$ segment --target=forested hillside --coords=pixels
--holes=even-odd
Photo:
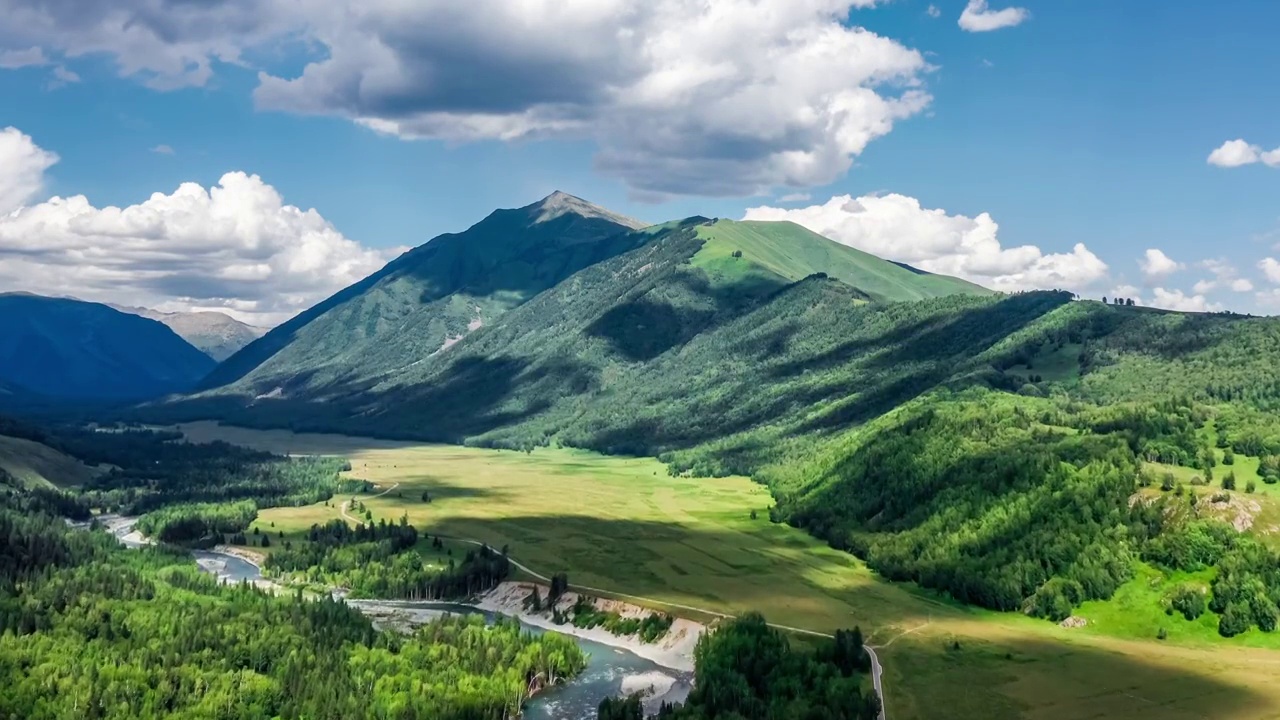
[[[642,225],[560,192],[539,202],[514,210],[499,210],[462,233],[444,235],[410,251],[365,280],[346,289],[265,335],[228,359],[201,384],[208,389],[230,386],[229,392],[250,395],[323,397],[351,387],[364,387],[446,349],[509,310],[580,269],[635,247],[646,238],[631,232]]]
[[[114,401],[147,399],[161,394],[188,391],[215,366],[213,361],[161,323],[118,311],[101,304],[23,294],[1,294],[0,299],[0,396],[0,405],[19,405],[24,401]]]
[[[70,529],[46,499],[6,485],[0,475],[0,576],[0,716],[34,720],[73,717],[116,718],[268,718],[430,717],[445,720],[497,720],[515,716],[532,691],[582,670],[586,659],[571,639],[551,633],[531,636],[512,620],[487,628],[481,619],[442,619],[409,636],[377,631],[366,617],[339,601],[275,595],[245,585],[230,587],[199,571],[185,552],[173,549],[126,550],[105,532]]]

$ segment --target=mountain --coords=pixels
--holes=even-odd
[[[266,329],[245,324],[225,314],[217,312],[185,312],[167,313],[140,307],[130,307],[111,304],[112,308],[122,312],[140,316],[163,323],[189,343],[216,361],[221,362],[266,333]]]
[[[23,294],[0,295],[0,391],[9,394],[29,393],[51,399],[92,401],[142,399],[190,389],[215,363],[161,323],[118,311],[101,304]]]
[[[821,272],[865,293],[872,299],[885,302],[918,300],[953,294],[988,295],[993,292],[958,278],[932,274],[904,265],[887,261],[865,252],[838,243],[791,222],[731,221],[719,220],[698,230],[705,243],[691,263],[722,281],[740,280],[745,277],[780,278],[789,281],[798,281],[811,274]]]
[[[201,385],[206,391],[187,405],[251,423],[280,424],[455,441],[481,434],[523,432],[510,426],[538,428],[532,432],[573,432],[558,417],[595,417],[582,403],[605,401],[596,391],[636,386],[669,387],[666,379],[687,374],[676,359],[686,344],[722,349],[738,342],[724,334],[742,332],[734,322],[749,314],[757,325],[783,315],[790,323],[808,300],[830,304],[840,321],[858,322],[843,312],[869,304],[875,313],[904,301],[955,296],[998,299],[991,291],[958,279],[913,270],[829,240],[792,223],[738,222],[697,217],[645,228],[577,198],[559,193],[525,208],[498,211],[464,233],[437,238],[259,340],[223,364]],[[823,331],[856,334],[856,328]]]
[[[673,473],[748,474],[768,485],[776,502],[769,514],[855,554],[881,575],[945,593],[962,602],[1061,621],[1093,601],[1106,601],[1128,587],[1125,603],[1141,605],[1147,637],[1162,637],[1174,598],[1199,600],[1208,629],[1229,637],[1280,623],[1280,566],[1274,518],[1280,516],[1280,433],[1273,418],[1280,405],[1280,319],[1175,312],[1078,300],[1071,293],[1043,291],[1005,295],[870,256],[785,223],[742,223],[696,217],[636,230],[611,223],[611,233],[588,242],[601,250],[578,264],[558,264],[516,297],[500,294],[509,287],[447,270],[479,266],[464,242],[421,247],[309,314],[293,337],[277,336],[276,356],[196,395],[145,409],[153,419],[219,418],[240,424],[524,449],[555,443],[615,454],[659,456]],[[539,206],[500,212],[471,230],[499,277],[538,229]],[[410,258],[417,274],[443,278],[415,305],[401,297],[406,323],[384,328],[387,284],[404,283]],[[499,308],[474,325],[419,338],[441,316],[463,322],[483,304]],[[506,218],[506,234],[479,232],[492,218]],[[563,240],[539,235],[543,253],[561,251]],[[314,342],[306,323],[325,328],[327,347]],[[342,354],[343,338],[360,343],[358,353]],[[576,203],[557,220],[581,217]]]
[[[228,359],[201,384],[206,389],[235,384],[270,394],[276,387],[322,394],[327,386],[365,382],[382,373],[407,366],[448,347],[523,302],[583,268],[627,250],[647,239],[632,232],[644,225],[558,191],[539,202],[514,210],[499,210],[462,233],[442,235],[405,254],[365,280],[346,289],[265,335]]]

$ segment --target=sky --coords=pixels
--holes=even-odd
[[[1280,314],[1280,96],[1274,91],[1280,48],[1273,40],[1280,4],[1265,0],[1130,2],[1103,0],[426,0],[125,0],[90,4],[59,0],[0,0],[0,265],[0,291],[19,290],[174,310],[217,309],[262,326],[278,323],[438,234],[463,230],[496,208],[525,206],[558,189],[654,223],[689,215],[793,221],[877,255],[1008,291],[1054,287],[1179,310]]]

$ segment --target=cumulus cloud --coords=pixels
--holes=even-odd
[[[1208,158],[1209,164],[1224,168],[1234,168],[1253,164],[1262,163],[1270,167],[1280,167],[1280,148],[1270,151],[1264,151],[1260,146],[1248,143],[1243,138],[1226,142],[1211,153]]]
[[[31,137],[11,126],[0,130],[0,219],[6,213],[19,207],[37,195],[43,188],[45,171],[59,160],[58,156],[37,146]]]
[[[39,188],[39,177],[11,182],[12,166],[0,160],[0,188],[21,186],[21,191],[0,194],[20,198],[14,209],[0,216],[0,290],[24,290],[168,310],[218,309],[255,324],[273,325],[380,268],[389,256],[348,239],[316,212],[285,204],[279,193],[257,176],[238,172],[226,173],[215,187],[186,182],[170,194],[156,193],[142,203],[126,207],[95,207],[85,196],[55,197],[40,203],[18,206]],[[33,145],[28,137],[10,129],[0,135],[0,158],[10,157],[3,148],[14,143],[24,147],[29,167],[48,168],[57,158]]]
[[[138,75],[156,87],[206,83],[214,61],[240,63],[258,45],[302,38],[316,47],[315,57],[296,78],[261,72],[255,99],[261,109],[346,117],[376,131],[401,137],[465,141],[568,137],[594,140],[599,169],[624,180],[639,196],[656,198],[674,194],[736,196],[764,193],[777,186],[814,186],[837,180],[871,141],[890,132],[897,122],[921,112],[931,102],[921,83],[930,68],[918,51],[849,23],[851,10],[877,5],[877,0],[480,0],[464,3],[447,0],[206,0],[176,3],[168,0],[124,0],[86,5],[28,0],[0,0],[0,14],[13,21],[0,34],[0,47],[50,47],[69,56],[101,51],[114,56],[123,74]]]
[[[1276,284],[1280,284],[1280,262],[1270,256],[1262,260],[1258,263],[1258,267],[1262,270],[1266,278],[1271,282]]]
[[[1185,267],[1182,263],[1176,262],[1160,250],[1155,248],[1146,250],[1143,258],[1139,260],[1139,265],[1142,272],[1147,278],[1161,278],[1181,270]]]
[[[1153,297],[1148,303],[1152,306],[1165,309],[1186,312],[1218,312],[1224,309],[1221,303],[1209,302],[1203,294],[1186,295],[1181,289],[1167,290],[1161,286],[1153,289]]]
[[[1232,291],[1241,293],[1253,291],[1254,285],[1249,279],[1239,278],[1231,281],[1229,286]]]
[[[926,12],[929,17],[936,19],[940,17],[942,13],[940,8],[936,5],[931,4],[927,7]]]
[[[41,48],[37,46],[24,49],[15,49],[0,51],[0,69],[17,69],[27,67],[36,67],[48,65],[50,62]]]
[[[961,28],[969,32],[987,32],[1017,26],[1030,18],[1030,12],[1024,8],[1012,7],[996,10],[990,8],[987,0],[969,0],[959,19],[958,23]]]
[[[917,199],[897,194],[878,196],[836,196],[824,204],[792,209],[763,206],[747,209],[745,220],[790,220],[839,242],[891,260],[907,263],[927,271],[959,276],[998,290],[1009,291],[1043,288],[1083,291],[1107,276],[1107,265],[1082,244],[1076,244],[1069,253],[1046,254],[1033,245],[1004,248],[998,239],[998,225],[987,212],[974,217],[947,214],[944,210],[923,208]]]
[[[302,27],[293,0],[202,0],[198,2],[173,2],[169,0],[120,0],[112,2],[50,2],[46,0],[0,0],[0,16],[6,19],[0,27],[0,49],[36,48],[70,57],[102,53],[113,58],[123,76],[139,76],[149,85],[160,90],[203,84],[212,76],[212,62],[241,63],[244,51]]]

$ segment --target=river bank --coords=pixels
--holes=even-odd
[[[505,582],[471,603],[349,599],[336,589],[331,593],[369,617],[377,627],[407,632],[447,614],[479,613],[491,620],[500,615],[516,619],[531,632],[553,632],[574,637],[590,659],[586,670],[568,683],[545,689],[529,701],[522,716],[528,720],[592,720],[600,701],[605,697],[642,694],[646,715],[656,713],[663,703],[683,703],[693,684],[693,649],[706,628],[701,624],[676,618],[666,636],[655,643],[645,643],[637,637],[619,637],[599,628],[587,629],[555,624],[547,613],[526,613],[522,603],[535,586],[528,583]],[[210,550],[192,550],[197,566],[228,584],[246,582],[275,593],[289,590],[261,576],[262,555],[244,549],[219,545]],[[101,517],[102,525],[127,547],[138,548],[153,543],[133,528],[137,518],[117,516]],[[595,599],[596,607],[628,617],[645,617],[651,610],[619,601]],[[566,593],[557,605],[564,611],[577,602],[577,593]],[[541,596],[548,596],[547,586],[538,586]]]
[[[479,609],[516,618],[528,625],[581,638],[627,651],[663,667],[685,673],[694,671],[694,650],[700,637],[707,631],[706,626],[688,619],[675,618],[667,634],[656,642],[647,644],[637,636],[617,636],[602,628],[579,628],[569,624],[559,625],[553,622],[550,607],[536,613],[525,609],[525,601],[536,587],[543,598],[549,596],[549,587],[532,583],[508,581],[481,597],[474,605]],[[654,611],[635,605],[613,600],[591,598],[595,606],[602,611],[613,611],[625,618],[642,618]],[[558,599],[557,608],[563,612],[568,611],[578,601],[578,593],[566,592]]]

